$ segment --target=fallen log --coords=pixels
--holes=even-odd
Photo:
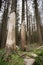
[[[36,49],[42,49],[43,47],[43,46],[41,46]]]

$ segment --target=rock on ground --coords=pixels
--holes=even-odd
[[[24,59],[24,61],[25,65],[33,65],[35,61],[36,60],[31,58],[29,59]]]

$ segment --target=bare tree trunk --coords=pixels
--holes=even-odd
[[[26,12],[27,24],[27,43],[30,43],[30,17],[29,13],[30,13],[28,10],[28,6],[27,2],[29,1],[26,0]]]
[[[3,16],[2,23],[1,34],[1,46],[2,48],[5,47],[6,40],[7,36],[7,27],[8,15],[9,4],[9,0],[6,0],[5,3],[4,11]],[[6,5],[7,3],[7,7],[6,9]]]
[[[2,0],[0,0],[0,9],[1,11]]]
[[[6,44],[6,48],[10,50],[7,51],[12,50],[16,50],[16,0],[12,0],[11,11],[10,17],[8,21],[8,31]]]
[[[25,23],[25,13],[24,9],[25,11],[24,4],[25,0],[22,0],[22,19],[21,30],[21,48],[22,50],[26,50],[26,34]]]
[[[14,16],[16,16],[15,12],[14,12],[10,14],[10,17],[8,23],[9,21],[8,26],[8,33],[7,37],[6,46],[8,48],[14,49],[15,51],[16,47],[16,31],[15,33],[16,28],[15,30],[16,24],[16,17]]]
[[[26,12],[27,24],[27,43],[30,43],[31,34],[30,29],[30,15],[31,17],[30,12],[28,9],[28,3],[27,5],[28,0],[26,0]]]
[[[39,39],[39,43],[42,43],[42,39],[41,30],[41,22],[40,15],[38,9],[38,7],[37,0],[34,0],[35,8],[35,12],[36,22],[38,34]]]
[[[22,50],[26,50],[26,32],[25,23],[23,22],[21,26],[21,44]]]
[[[26,1],[26,12],[27,24],[27,44],[30,43],[29,38],[29,25],[28,14],[28,9],[27,0]]]

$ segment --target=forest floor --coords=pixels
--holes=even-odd
[[[42,46],[43,46],[43,42],[42,44],[38,43],[32,43],[28,45],[28,50],[34,50]]]
[[[2,56],[3,56],[4,52],[5,52],[5,49],[2,49],[0,50],[0,65],[30,65],[30,64],[32,65],[34,63],[34,65],[43,65],[43,46],[39,44],[38,45],[35,43],[35,44],[32,44],[27,47],[29,48],[29,51],[27,52],[27,51],[21,51],[20,48],[17,49],[17,52],[14,53],[9,56],[8,61],[5,61],[5,59],[4,60]],[[31,62],[31,63],[30,62]],[[35,62],[35,63],[34,62]],[[30,63],[30,64],[29,63]]]

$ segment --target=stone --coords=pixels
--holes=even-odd
[[[24,64],[27,65],[33,65],[35,61],[36,60],[32,58],[26,59],[28,58],[24,59]]]

